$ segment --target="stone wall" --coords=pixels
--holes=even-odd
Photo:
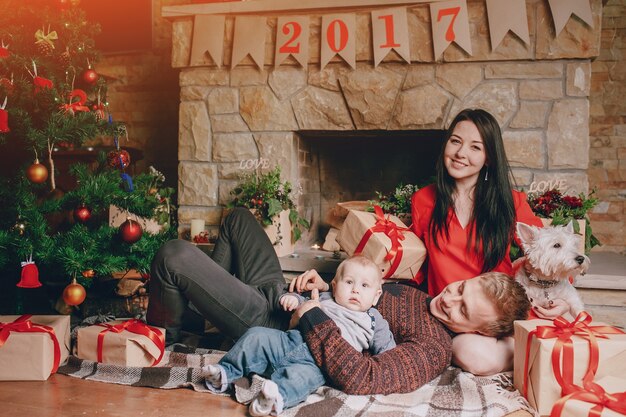
[[[626,53],[626,0],[610,0],[605,2],[603,12],[600,56],[592,64],[590,103],[590,164],[588,172],[590,185],[598,190],[597,194],[601,202],[591,217],[594,232],[603,243],[602,250],[626,253],[626,87],[626,67],[624,57]]]
[[[434,63],[431,42],[411,42],[411,65],[394,56],[389,56],[375,69],[372,64],[369,15],[366,11],[357,13],[357,67],[354,71],[336,58],[323,70],[319,71],[319,16],[311,16],[310,60],[307,72],[293,63],[276,67],[272,65],[275,18],[268,17],[266,65],[259,70],[250,59],[230,70],[228,59],[234,18],[227,17],[225,67],[204,66],[188,67],[192,22],[190,17],[173,21],[173,66],[181,68],[180,81],[181,93],[179,143],[179,219],[183,230],[191,218],[204,218],[210,226],[219,224],[222,205],[228,201],[228,193],[236,182],[242,159],[269,159],[270,166],[281,165],[287,179],[304,185],[312,179],[309,152],[298,139],[298,130],[370,130],[443,129],[457,112],[466,107],[482,107],[493,113],[502,126],[506,148],[518,185],[527,188],[531,182],[556,178],[565,179],[574,191],[586,191],[589,156],[589,99],[592,58],[599,54],[601,1],[593,0],[594,30],[575,18],[570,20],[561,34],[555,38],[546,0],[527,1],[531,43],[530,47],[510,33],[493,53],[488,41],[485,4],[481,1],[469,1],[473,56],[468,56],[454,45],[447,49],[440,61]],[[431,39],[428,5],[409,7],[410,39]],[[308,210],[314,223],[322,214]],[[313,201],[300,201],[301,207],[308,209]]]

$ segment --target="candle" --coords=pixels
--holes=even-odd
[[[204,231],[205,225],[205,220],[203,219],[192,219],[191,222],[191,238],[192,242],[194,237],[195,237]]]

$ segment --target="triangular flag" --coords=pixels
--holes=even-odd
[[[277,67],[290,55],[296,59],[305,70],[307,70],[309,45],[309,16],[280,16],[277,21],[276,46],[274,65]]]
[[[323,69],[334,56],[338,55],[344,59],[353,69],[356,69],[356,19],[354,14],[336,14],[332,15],[322,15],[321,38],[320,69]]]
[[[451,1],[431,3],[430,8],[432,31],[433,35],[434,57],[436,61],[453,41],[470,55],[472,55],[467,6],[466,0],[451,0]]]
[[[235,23],[232,52],[231,68],[234,68],[248,53],[261,70],[264,66],[265,46],[266,18],[261,16],[236,16]]]
[[[374,57],[374,66],[376,67],[393,48],[407,63],[410,63],[409,35],[406,8],[402,7],[396,8],[377,10],[371,12],[372,22],[372,37]]]
[[[581,19],[593,28],[593,18],[589,0],[549,0],[549,3],[553,19],[555,26],[556,36],[558,36],[573,13],[575,14]]]
[[[221,67],[223,60],[224,30],[225,20],[225,16],[213,15],[196,15],[194,21],[192,45],[190,60],[190,66],[206,64],[205,53],[208,53],[210,57],[217,66]]]
[[[495,50],[509,30],[518,36],[523,41],[528,45],[530,42],[526,6],[525,0],[486,0],[489,27],[492,51]]]

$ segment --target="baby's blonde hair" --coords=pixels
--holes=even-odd
[[[341,262],[337,269],[335,276],[332,280],[338,280],[343,276],[344,270],[346,265],[352,263],[360,265],[364,267],[370,268],[376,272],[376,277],[379,287],[382,285],[383,279],[382,272],[378,265],[370,259],[365,256],[361,254],[357,254],[352,256]]]

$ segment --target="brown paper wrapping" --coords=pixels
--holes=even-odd
[[[160,355],[160,350],[148,337],[125,330],[119,333],[109,331],[104,335],[102,362],[116,365],[136,367],[150,367]],[[77,356],[82,359],[94,361],[97,361],[97,345],[98,335],[107,328],[97,325],[80,328],[77,335]],[[106,323],[111,325],[115,325],[123,322],[125,320],[117,320]],[[165,329],[157,327],[156,328],[165,336]]]
[[[5,343],[0,349],[0,381],[7,381],[46,380],[51,373],[54,363],[54,344],[49,333],[11,332]],[[70,344],[70,317],[63,315],[33,315],[30,319],[32,323],[48,326],[53,328],[59,344],[60,352],[60,366],[68,359]],[[4,315],[0,317],[0,322],[7,323],[15,321],[21,315]]]
[[[336,240],[351,257],[367,230],[376,224],[376,214],[367,212],[354,210],[350,210]],[[426,250],[421,240],[411,230],[407,230],[403,232],[405,239],[400,241],[403,250],[401,262],[395,272],[390,278],[399,279],[412,279],[417,273],[423,262],[426,255]],[[394,259],[388,261],[384,260],[391,246],[391,239],[383,233],[373,233],[363,250],[363,254],[379,265],[384,277],[390,268]],[[405,224],[397,217],[392,215],[384,216],[401,228],[406,228]]]
[[[561,388],[556,380],[552,369],[551,356],[556,339],[538,339],[533,336],[529,356],[529,366],[528,391],[527,398],[531,406],[537,410],[541,416],[549,415],[554,404],[561,396]],[[622,377],[626,374],[626,334],[619,335],[607,335],[607,339],[597,338],[599,349],[599,364],[595,379],[599,380],[607,376]],[[524,363],[528,333],[538,326],[551,326],[553,321],[536,319],[536,320],[515,321],[514,386],[523,394],[524,372]],[[582,378],[587,369],[589,358],[589,352],[588,341],[582,337],[573,336],[572,341],[574,352],[574,384],[582,386]],[[593,327],[604,323],[591,323]],[[570,415],[566,413],[562,415]]]
[[[561,416],[574,417],[589,417],[589,411],[596,405],[578,400],[570,400],[565,403]],[[611,376],[607,376],[599,380],[595,380],[594,382],[599,385],[608,393],[614,394],[615,393],[626,392],[626,376],[619,378]],[[601,414],[601,417],[624,417],[624,415],[605,407]]]

